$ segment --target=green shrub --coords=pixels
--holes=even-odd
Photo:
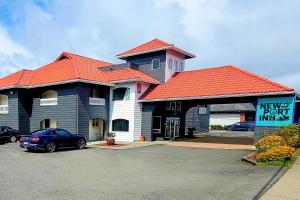
[[[300,126],[298,125],[288,125],[290,126],[281,127],[277,129],[274,133],[275,134],[279,136],[283,137],[286,142],[288,146],[296,147],[300,147]]]
[[[224,126],[220,125],[211,125],[210,128],[211,126],[211,130],[224,130]]]
[[[275,135],[268,135],[270,136],[266,136],[259,140],[255,145],[255,146],[259,152],[263,152],[273,147],[281,146],[285,146],[286,144],[286,143],[283,137]]]
[[[285,146],[278,146],[270,149],[265,152],[261,153],[256,157],[258,163],[259,162],[281,162],[290,161],[294,159],[294,154],[295,150],[293,147]]]

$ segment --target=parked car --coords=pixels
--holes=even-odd
[[[254,130],[255,122],[238,122],[236,123],[235,123],[231,125],[225,127],[226,130],[233,131],[252,131]]]
[[[20,139],[20,147],[22,148],[26,148],[29,150],[45,150],[49,152],[53,152],[58,149],[67,148],[74,148],[81,149],[85,148],[86,144],[86,139],[84,136],[77,134],[72,134],[67,131],[63,129],[54,129],[50,128],[52,129],[47,129],[39,130],[35,132],[28,136],[22,136]]]
[[[14,130],[14,129],[7,126],[0,126],[0,142],[2,143],[11,142],[15,142],[19,140],[20,136],[20,132],[16,130]]]

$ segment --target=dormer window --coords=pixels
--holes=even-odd
[[[160,59],[153,59],[152,62],[152,70],[159,69],[160,69],[161,65],[160,67]]]
[[[178,71],[178,61],[176,60],[174,60],[174,67],[175,71]]]
[[[173,59],[170,58],[168,62],[168,69],[171,70],[172,70],[173,66]]]

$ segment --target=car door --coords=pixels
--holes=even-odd
[[[56,138],[57,144],[59,148],[71,147],[74,146],[72,141],[72,137],[71,137],[70,133],[69,133],[62,129],[58,129],[54,132],[56,132]]]

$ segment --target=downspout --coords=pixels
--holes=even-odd
[[[79,124],[78,119],[79,121],[78,117],[79,119],[78,112],[78,108],[79,110],[78,105],[79,105],[78,100],[78,86],[76,86],[76,133],[79,134],[78,129],[79,125],[77,124]]]

